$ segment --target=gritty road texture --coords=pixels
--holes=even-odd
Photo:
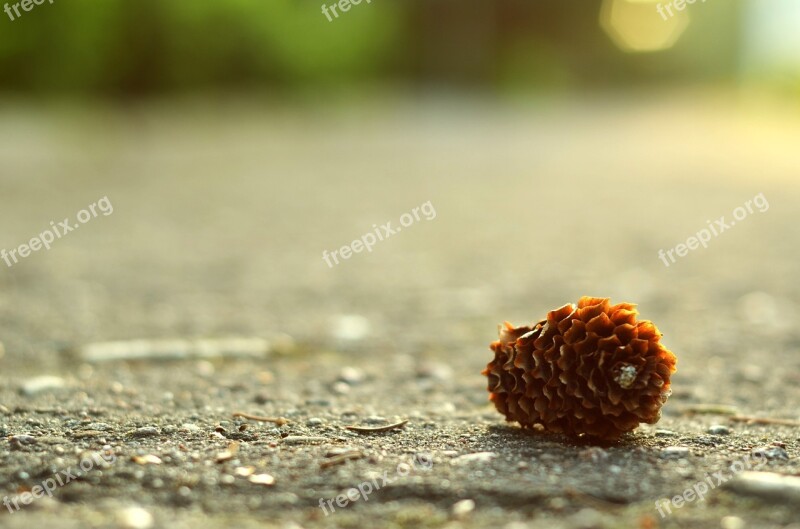
[[[504,528],[800,527],[797,485],[790,479],[771,486],[729,467],[746,457],[760,456],[757,472],[800,477],[800,414],[800,287],[797,280],[800,241],[799,132],[796,109],[747,107],[728,97],[690,99],[677,96],[625,101],[573,101],[509,108],[473,102],[373,102],[349,108],[280,109],[252,104],[209,105],[183,102],[103,111],[21,104],[0,108],[0,247],[13,248],[106,195],[115,208],[16,264],[0,267],[0,434],[0,495],[13,498],[89,458],[95,465],[45,497],[0,514],[2,528],[169,527],[393,527]],[[641,317],[655,321],[679,363],[662,420],[610,444],[572,439],[508,425],[489,403],[482,371],[499,322],[527,324],[584,294],[638,303]],[[229,349],[182,360],[152,357],[104,362],[83,356],[87,343],[161,339],[216,340],[261,337],[271,344],[253,358],[228,358]],[[421,221],[329,269],[321,252],[332,251],[430,200],[437,218]],[[678,244],[761,192],[770,203],[667,268],[656,254]],[[726,483],[660,517],[655,501],[675,497],[721,471]],[[376,490],[344,507],[335,498],[368,482]],[[736,416],[787,420],[786,424],[750,424]],[[406,420],[406,424],[382,432],[354,431],[347,426],[378,428]],[[287,420],[275,423],[233,416],[237,412]]]

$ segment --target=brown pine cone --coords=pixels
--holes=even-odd
[[[615,439],[624,433],[634,429],[642,422],[652,424],[659,420],[662,406],[670,395],[670,375],[676,371],[676,357],[660,343],[661,335],[651,321],[637,321],[635,304],[623,303],[612,306],[607,298],[581,297],[577,306],[570,304],[548,313],[546,318],[532,327],[513,327],[508,321],[499,329],[499,340],[490,344],[495,356],[482,373],[487,376],[490,399],[508,421],[518,421],[524,428],[539,424],[549,431],[576,436],[586,434],[604,439]]]

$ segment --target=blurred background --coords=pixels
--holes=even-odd
[[[430,353],[451,340],[462,343],[479,370],[498,320],[526,321],[585,294],[621,297],[644,304],[652,318],[697,314],[723,303],[739,325],[753,292],[777,314],[793,314],[798,292],[791,281],[798,247],[783,229],[792,225],[798,168],[800,69],[800,6],[792,0],[700,0],[679,10],[672,2],[640,0],[418,0],[363,2],[328,20],[321,3],[302,0],[55,0],[14,17],[0,15],[0,194],[3,200],[0,246],[12,249],[57,221],[108,195],[116,211],[12,268],[0,268],[7,361],[32,355],[55,360],[62,345],[104,339],[283,332],[319,346],[340,348],[354,320],[361,339],[381,337],[387,348]],[[656,257],[762,191],[773,207],[667,269]],[[429,200],[439,215],[331,269],[321,257]],[[717,335],[726,337],[727,322],[716,318]]]
[[[402,90],[441,88],[483,91],[497,95],[552,91],[613,89],[658,85],[767,83],[796,91],[800,43],[795,27],[800,23],[800,7],[790,0],[704,0],[667,10],[672,2],[645,0],[499,1],[449,0],[392,2],[378,1],[356,5],[330,22],[321,11],[322,2],[291,0],[218,2],[211,0],[109,0],[100,4],[90,0],[59,0],[36,8],[13,20],[4,14],[0,36],[0,89],[7,94],[115,98],[240,91],[286,96],[300,93],[321,99],[324,91],[369,86]]]

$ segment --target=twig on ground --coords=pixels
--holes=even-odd
[[[279,426],[282,426],[289,423],[290,421],[283,417],[269,417],[261,416],[250,414],[243,412],[235,412],[231,415],[236,418],[237,417],[255,421],[266,422],[274,423]]]
[[[730,420],[736,422],[741,422],[749,424],[775,425],[796,426],[794,427],[800,426],[800,421],[785,419],[762,418],[758,417],[738,415],[730,417]]]
[[[404,426],[409,420],[404,420],[390,425],[379,427],[369,427],[347,426],[346,429],[360,433],[377,433],[384,432],[396,429]]]
[[[154,340],[144,339],[136,340],[92,343],[73,348],[64,349],[64,353],[81,361],[89,363],[99,363],[121,361],[169,361],[226,358],[241,358],[262,359],[269,356],[273,349],[270,340],[258,337],[243,338],[197,339],[162,339]]]
[[[326,468],[337,465],[349,460],[358,459],[362,458],[365,455],[360,451],[351,451],[334,456],[320,464],[320,468]]]
[[[721,415],[736,415],[739,413],[737,408],[734,406],[718,404],[699,404],[697,405],[692,405],[685,407],[682,411],[686,414]]]

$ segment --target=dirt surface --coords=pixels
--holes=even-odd
[[[95,110],[17,104],[0,108],[0,247],[13,248],[107,196],[114,213],[98,216],[9,268],[0,261],[0,429],[1,493],[11,499],[86,459],[95,464],[47,496],[0,516],[2,527],[498,527],[503,528],[800,527],[800,510],[790,487],[758,493],[733,480],[661,518],[655,501],[677,496],[738,461],[764,453],[757,471],[800,476],[800,430],[797,426],[735,422],[734,415],[797,420],[800,397],[799,155],[800,122],[795,109],[743,106],[735,97],[670,96],[496,107],[477,101],[364,102],[350,107],[283,108],[250,104],[166,103],[134,108]],[[499,322],[528,323],[584,294],[638,303],[641,317],[655,321],[680,363],[660,424],[641,428],[615,444],[570,439],[509,425],[488,403],[483,369]],[[263,357],[97,362],[81,357],[87,344],[112,340],[233,337],[263,337],[273,344]],[[436,213],[330,268],[321,256],[338,248],[430,201]],[[768,203],[667,268],[657,253],[672,248],[761,193]],[[375,490],[344,508],[334,498],[369,481]],[[232,417],[237,411],[288,419],[283,425]],[[351,425],[377,427],[409,420],[391,431],[366,433],[345,429]]]

